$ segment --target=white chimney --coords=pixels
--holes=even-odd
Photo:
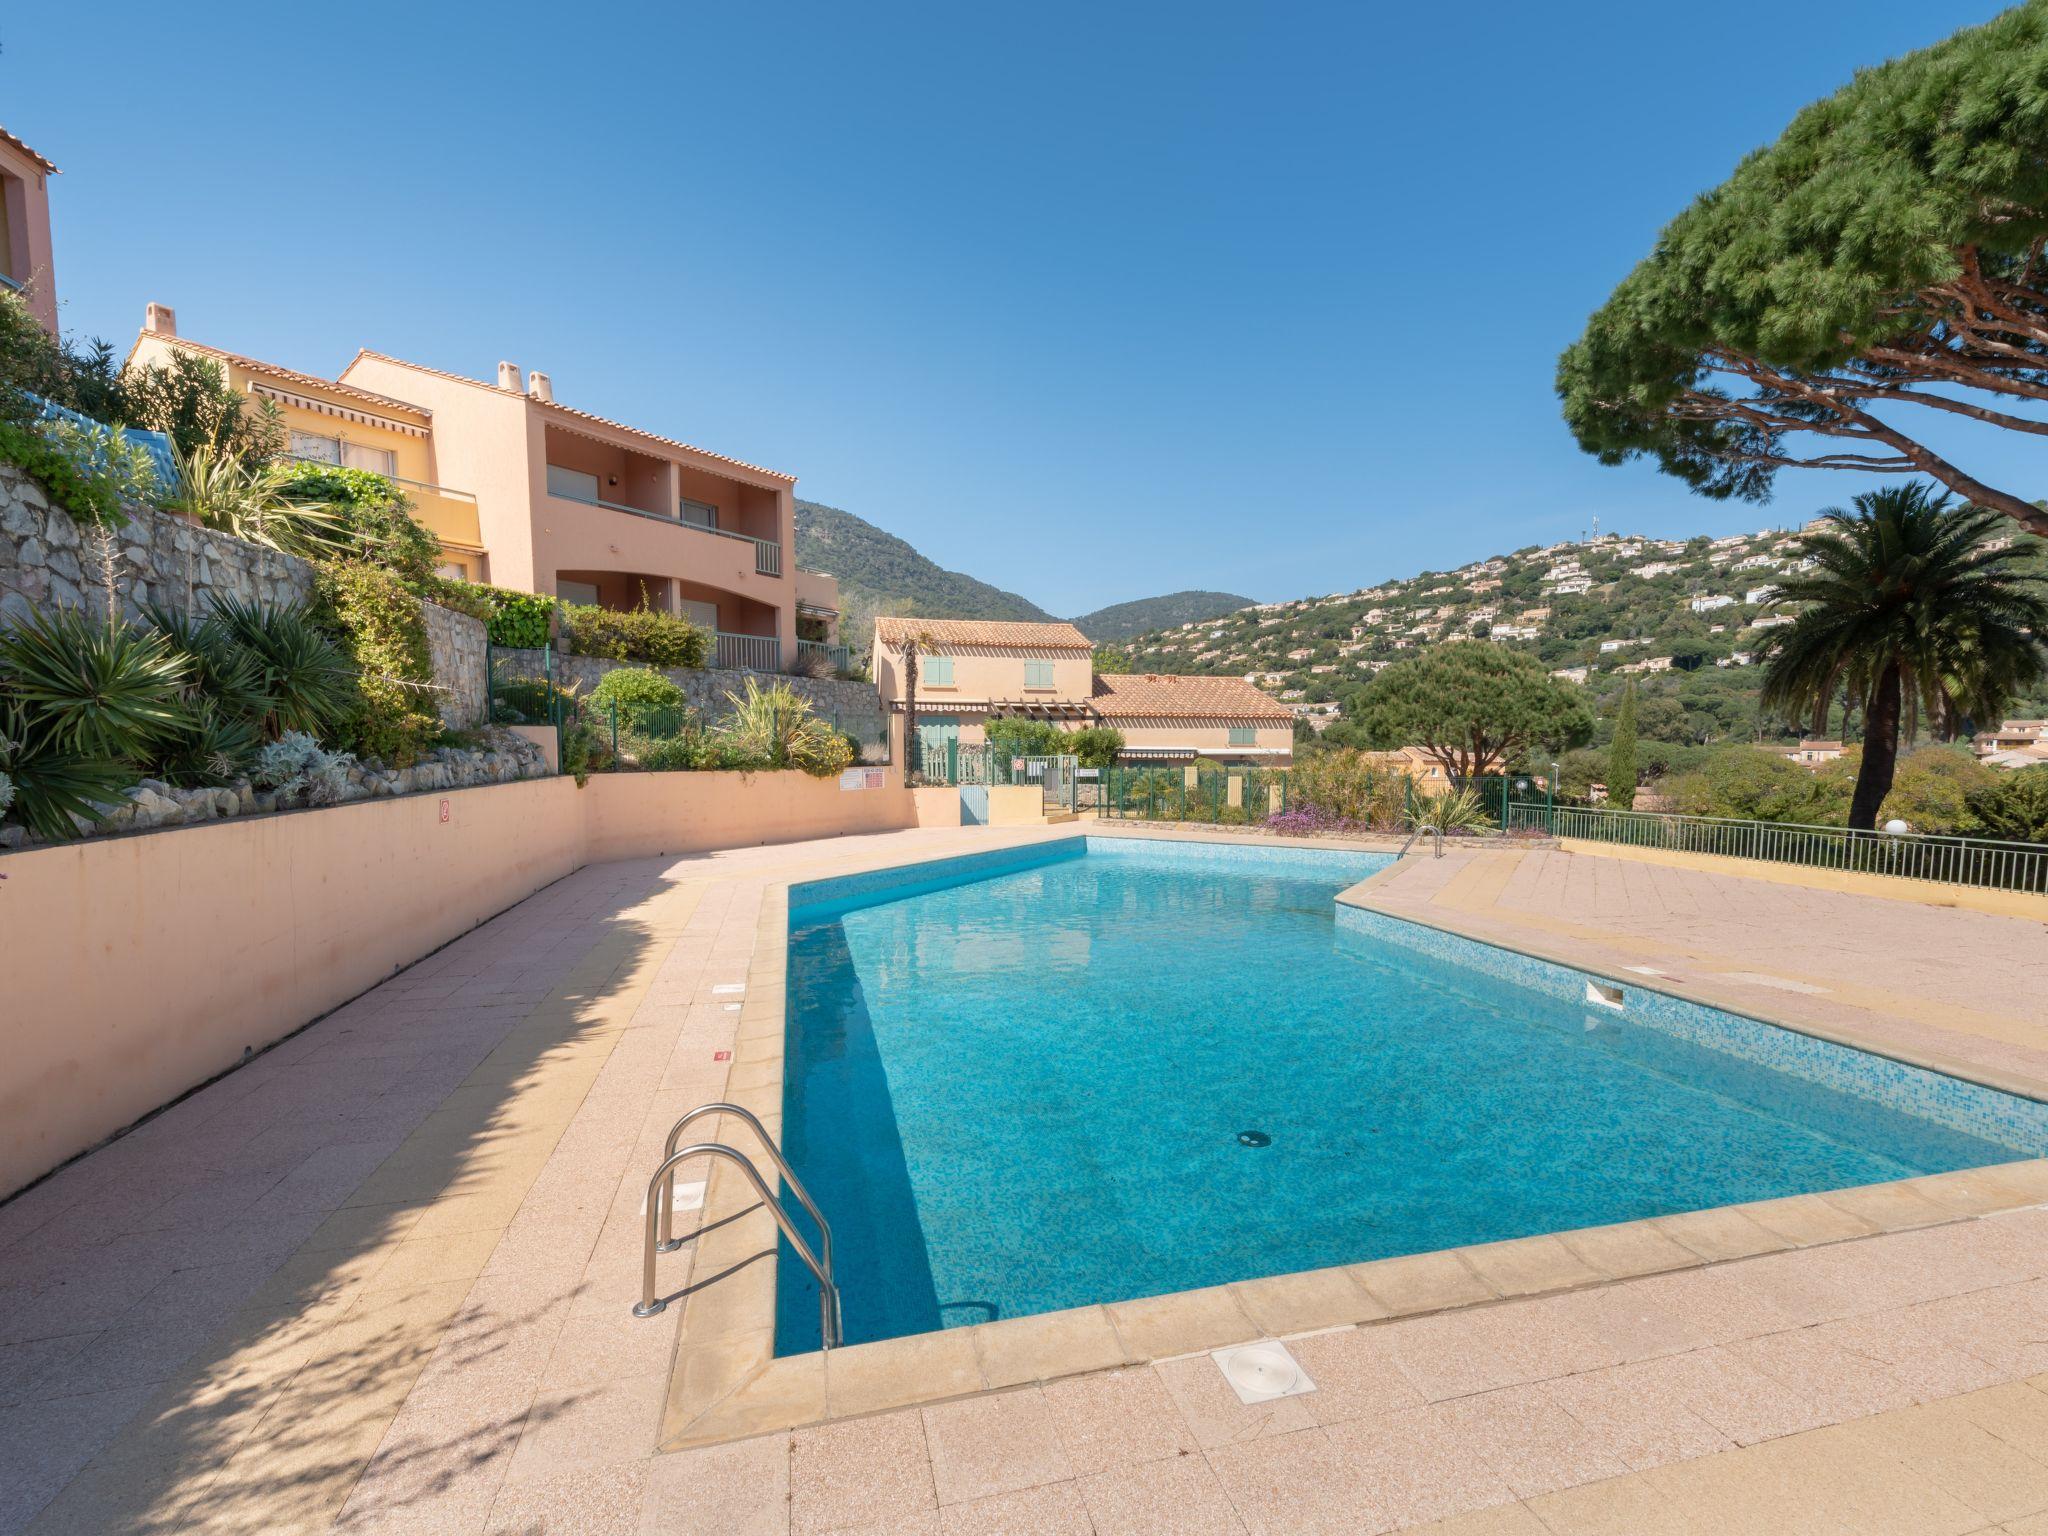
[[[551,380],[547,373],[535,370],[529,374],[529,393],[534,399],[552,403],[553,399]]]
[[[520,389],[519,369],[516,364],[509,361],[500,361],[497,367],[498,387],[505,390],[516,392]]]
[[[175,312],[171,307],[155,302],[149,302],[146,307],[143,331],[169,337],[177,337]]]

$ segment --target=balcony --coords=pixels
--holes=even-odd
[[[717,631],[715,637],[716,643],[714,664],[718,669],[764,672],[779,672],[781,668],[780,640],[774,636],[761,636]]]
[[[590,477],[577,473],[558,473],[561,467],[549,464],[548,492],[554,498],[675,525],[692,531],[732,540],[753,546],[754,569],[757,574],[778,578],[783,572],[782,549],[778,542],[718,527],[690,515],[690,504],[681,504],[674,517],[648,508],[607,499],[592,489]]]
[[[758,575],[780,576],[782,571],[781,546],[775,542],[717,528],[704,528],[702,524],[690,523],[685,526],[697,527],[716,536],[739,540],[754,545],[755,569]]]
[[[804,639],[797,640],[798,660],[802,662],[820,658],[837,671],[849,671],[851,664],[849,648],[845,645]]]

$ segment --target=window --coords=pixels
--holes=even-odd
[[[588,606],[597,606],[599,598],[599,589],[595,584],[558,578],[556,595],[563,603]]]
[[[1042,688],[1049,689],[1054,686],[1053,662],[1047,660],[1027,660],[1024,664],[1024,685],[1028,688]]]
[[[293,430],[290,434],[290,456],[299,460],[364,470],[391,478],[395,477],[395,454],[392,450],[372,448],[340,438]]]
[[[1228,745],[1235,747],[1248,747],[1254,745],[1256,740],[1256,728],[1248,726],[1230,726],[1228,734]]]
[[[599,484],[597,475],[549,464],[547,468],[547,490],[550,495],[591,504],[599,503]]]
[[[718,629],[718,609],[715,603],[681,598],[677,604],[679,616],[705,629],[715,633]]]
[[[685,524],[716,531],[719,525],[719,508],[715,505],[684,498],[680,500],[680,516]]]
[[[341,462],[340,443],[338,439],[294,430],[290,434],[290,454],[295,459],[339,466]]]
[[[921,658],[921,683],[925,686],[950,687],[954,682],[953,659],[949,657],[928,655]]]

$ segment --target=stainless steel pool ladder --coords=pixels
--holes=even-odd
[[[830,1226],[754,1112],[732,1103],[712,1102],[690,1110],[673,1125],[665,1141],[664,1159],[648,1184],[642,1298],[632,1309],[635,1317],[652,1317],[665,1309],[667,1302],[656,1291],[656,1255],[680,1248],[688,1239],[672,1236],[674,1170],[679,1164],[699,1156],[723,1158],[737,1165],[820,1287],[821,1345],[827,1349],[838,1347],[843,1337],[840,1299],[833,1268],[833,1241]],[[745,1121],[783,1179],[817,1225],[821,1238],[815,1255],[750,1157],[720,1142],[702,1142],[678,1150],[677,1143],[685,1126],[704,1116],[729,1114]]]
[[[1417,825],[1404,842],[1397,857],[1404,857],[1417,839],[1427,833],[1434,834],[1434,856],[1439,859],[1444,858],[1444,833],[1440,827]]]

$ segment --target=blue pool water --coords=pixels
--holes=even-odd
[[[1633,989],[1619,1013],[1583,1001],[1584,977],[1550,966],[1545,980],[1512,969],[1541,963],[1434,935],[1425,947],[1335,919],[1334,894],[1384,864],[1384,857],[1288,849],[1219,849],[1100,838],[793,891],[784,1136],[790,1160],[834,1226],[848,1343],[1349,1262],[1987,1164],[2048,1153],[2048,1108]],[[816,1290],[787,1251],[780,1266],[779,1352],[817,1348]]]

